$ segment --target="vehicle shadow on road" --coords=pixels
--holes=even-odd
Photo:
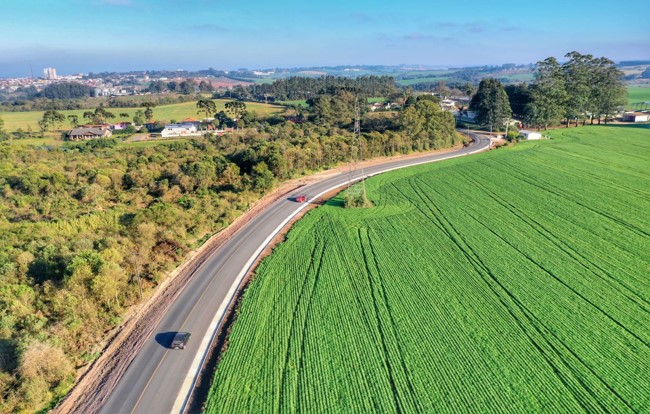
[[[171,344],[174,337],[178,332],[174,331],[172,332],[165,332],[157,333],[155,337],[156,342],[163,347],[167,349],[171,349]]]

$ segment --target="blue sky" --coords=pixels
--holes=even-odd
[[[32,63],[35,74],[40,75],[45,66],[54,66],[62,74],[105,70],[194,69],[213,67],[219,69],[368,64],[418,64],[442,66],[535,62],[549,56],[560,57],[573,50],[619,60],[650,59],[650,25],[647,12],[629,3],[597,0],[491,1],[427,1],[339,0],[319,1],[148,0],[0,0],[0,77],[27,76]]]

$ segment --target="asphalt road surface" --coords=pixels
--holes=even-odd
[[[240,280],[258,254],[283,224],[306,205],[289,199],[282,199],[269,206],[242,228],[226,243],[213,253],[197,271],[177,299],[171,306],[142,349],[132,362],[100,411],[104,414],[162,413],[178,413],[183,411],[213,334],[220,323],[225,309]],[[470,133],[474,141],[467,147],[451,152],[383,163],[364,169],[365,175],[374,175],[387,170],[469,154],[487,149],[490,141],[479,135]],[[322,193],[347,182],[350,178],[349,173],[343,173],[300,189],[300,194],[305,194],[308,200]],[[192,334],[185,350],[169,349],[172,338],[177,331],[186,331]]]

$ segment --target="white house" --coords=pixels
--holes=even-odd
[[[192,136],[200,136],[201,134],[198,130],[196,125],[192,123],[183,123],[181,124],[170,124],[165,126],[161,133],[162,137]]]
[[[527,140],[538,140],[543,138],[541,133],[539,132],[524,130],[520,130],[519,133],[520,136]]]

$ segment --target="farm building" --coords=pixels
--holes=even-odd
[[[640,112],[626,112],[623,116],[623,121],[626,122],[646,122],[650,121],[650,113]]]
[[[456,108],[456,102],[450,99],[445,99],[441,101],[440,102],[440,106],[443,111],[448,111],[453,112]]]
[[[80,128],[75,128],[69,131],[67,135],[68,140],[72,141],[76,141],[97,139],[110,137],[112,134],[110,130],[101,128],[91,127],[82,127]]]
[[[170,124],[165,126],[161,133],[162,137],[167,137],[190,136],[200,136],[201,134],[198,130],[196,125],[192,123],[184,123],[180,124]]]
[[[524,130],[520,130],[519,133],[520,137],[523,137],[523,139],[530,140],[537,140],[542,139],[542,135],[540,132]]]

